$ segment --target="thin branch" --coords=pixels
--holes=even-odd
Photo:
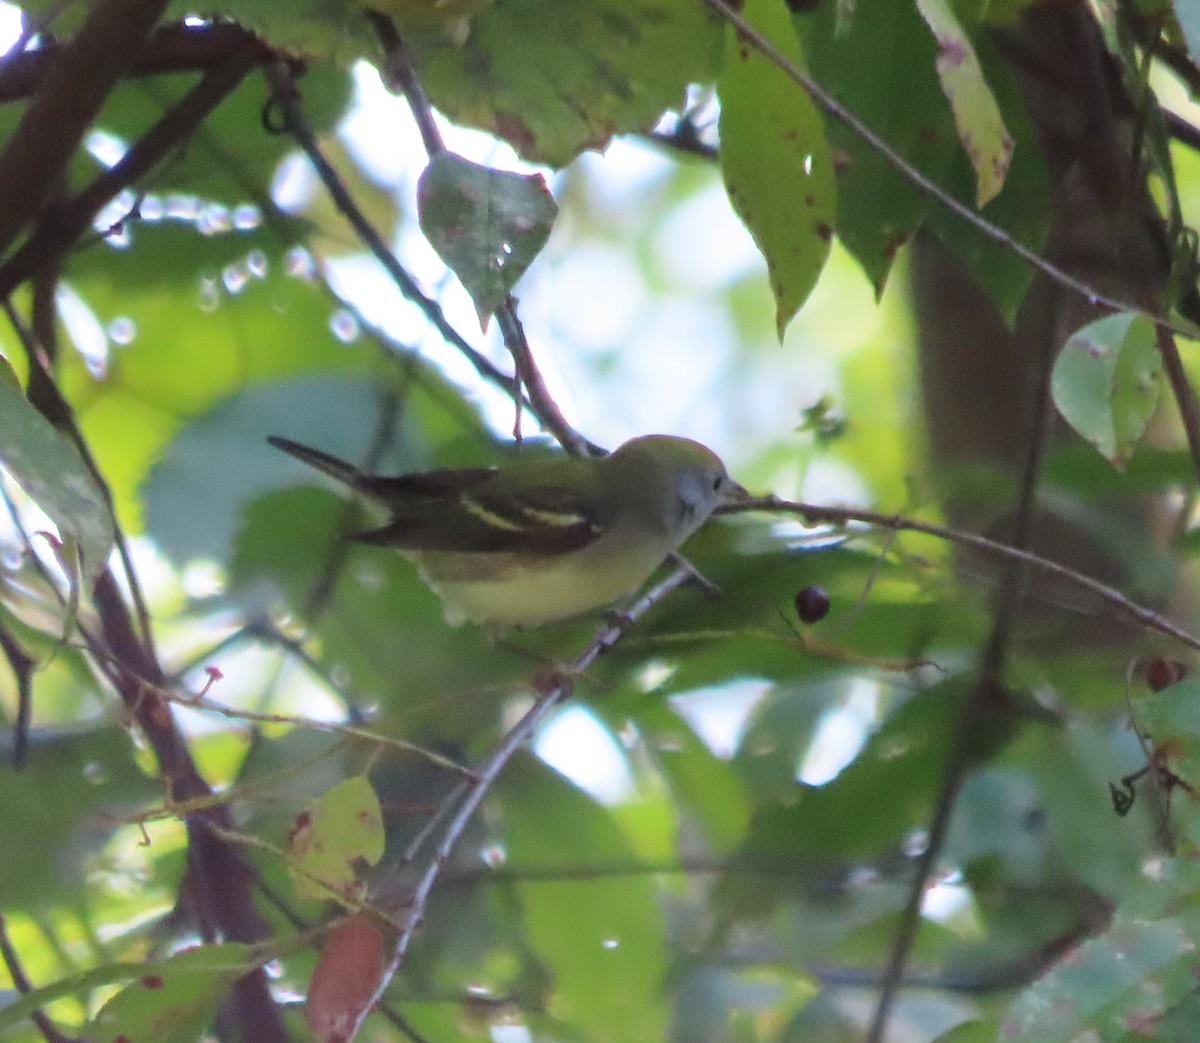
[[[1193,123],[1171,110],[1164,110],[1163,117],[1167,132],[1170,137],[1194,151],[1200,151],[1200,130]]]
[[[513,359],[518,386],[524,386],[529,396],[532,411],[541,423],[570,454],[578,456],[592,455],[596,449],[570,425],[551,395],[530,348],[517,311],[515,298],[509,293],[495,313],[505,345]],[[391,89],[401,91],[406,98],[430,159],[446,152],[445,145],[435,121],[431,104],[412,63],[410,56],[391,19],[385,15],[369,12],[368,17],[378,34],[385,53],[385,77]],[[513,435],[518,444],[521,439],[522,400],[517,397]]]
[[[518,382],[499,371],[486,357],[462,337],[445,316],[440,305],[424,293],[410,274],[405,270],[357,205],[322,150],[304,116],[292,71],[286,63],[277,61],[267,69],[272,91],[273,103],[282,119],[282,128],[294,137],[308,158],[338,210],[346,219],[368,250],[384,268],[405,297],[416,305],[445,340],[459,350],[481,376],[513,395],[519,390]]]
[[[23,769],[25,765],[32,708],[32,678],[36,660],[28,654],[7,626],[4,620],[0,617],[0,647],[14,675],[17,691],[17,714],[13,726],[13,746],[12,757],[13,767],[18,770]]]
[[[22,283],[46,264],[69,248],[89,229],[97,213],[120,191],[136,182],[189,138],[219,103],[235,90],[259,59],[254,48],[248,45],[205,74],[203,78],[159,119],[147,133],[136,141],[118,162],[95,178],[86,188],[59,207],[47,211],[28,240],[0,268],[0,298],[7,297]]]
[[[1157,344],[1171,388],[1178,406],[1192,461],[1200,478],[1200,403],[1185,371],[1174,335],[1167,329],[1160,327],[1156,329]]]
[[[5,200],[0,212],[0,256],[7,252],[21,230],[38,217],[45,201],[114,87],[132,65],[135,56],[166,10],[169,0],[98,0],[90,5],[83,24],[52,62],[11,137],[0,154],[0,199]]]
[[[265,64],[276,59],[277,52],[251,32],[230,21],[202,26],[168,25],[156,29],[143,47],[139,49],[125,75],[130,78],[140,78],[173,72],[204,72],[227,61],[231,55],[249,47],[254,49],[258,64]],[[50,69],[58,61],[66,44],[49,42],[35,49],[10,53],[0,61],[0,104],[22,100],[37,91]]]
[[[883,1043],[894,1002],[905,982],[907,964],[920,929],[925,894],[945,845],[954,809],[980,745],[990,733],[998,732],[997,724],[1011,709],[1011,700],[1002,683],[1012,627],[1018,618],[1029,562],[1019,558],[1008,558],[1001,578],[990,634],[980,658],[978,675],[959,711],[929,822],[925,845],[915,860],[913,875],[879,986],[879,991],[865,1043]],[[1037,484],[1053,418],[1049,392],[1051,358],[1037,360],[1040,367],[1036,398],[1010,550],[1026,552],[1032,537]]]
[[[496,318],[505,344],[513,358],[516,372],[528,393],[533,413],[546,429],[550,431],[566,451],[576,456],[594,455],[595,447],[570,425],[551,395],[530,348],[517,312],[516,300],[510,293],[496,312]],[[519,402],[514,434],[520,440],[520,412]]]
[[[23,995],[33,992],[33,984],[26,975],[18,954],[9,937],[4,915],[0,911],[0,956],[17,991]],[[47,1043],[81,1043],[64,1034],[40,1008],[31,1014],[30,1018]]]
[[[855,522],[882,529],[916,532],[957,544],[982,550],[996,556],[1027,565],[1034,570],[1066,581],[1093,594],[1142,627],[1171,637],[1188,647],[1200,651],[1200,637],[1177,625],[1158,612],[1134,602],[1118,589],[1052,560],[987,537],[913,519],[866,510],[799,503],[766,497],[719,509],[722,514],[755,511],[796,515],[811,523],[820,522],[842,526]]]
[[[723,0],[700,0],[736,29],[739,35],[806,92],[829,115],[845,125],[885,159],[905,180],[985,236],[1058,284],[1079,294],[1093,307],[1133,313],[1147,318],[1157,327],[1171,330],[1190,339],[1200,339],[1200,329],[1176,322],[1140,306],[1103,293],[1016,240],[1002,229],[948,193],[896,152],[860,118],[809,76],[798,68],[769,41]]]
[[[346,1039],[352,1039],[369,1013],[382,998],[389,984],[405,960],[416,932],[422,923],[433,890],[469,822],[509,761],[533,736],[550,714],[572,691],[575,679],[618,642],[627,630],[650,609],[673,591],[691,580],[687,570],[676,569],[620,616],[599,629],[586,647],[572,663],[540,690],[538,699],[526,714],[501,739],[476,771],[476,778],[443,831],[438,844],[425,869],[406,898],[404,913],[407,920],[394,945],[391,957],[372,995],[358,1013],[346,1034]]]
[[[719,161],[719,150],[716,146],[703,141],[699,135],[694,124],[682,117],[677,123],[673,131],[654,130],[645,135],[646,140],[664,148],[711,162]]]
[[[473,778],[473,772],[448,757],[414,743],[360,726],[320,720],[297,715],[240,709],[218,702],[202,692],[198,695],[177,694],[166,688],[155,688],[156,693],[167,702],[183,706],[196,711],[215,713],[227,719],[258,724],[283,724],[329,734],[334,734],[410,754],[422,759],[428,763],[456,775]]]
[[[443,138],[434,118],[429,100],[417,76],[410,55],[391,18],[377,11],[367,11],[366,16],[377,34],[384,52],[385,62],[383,70],[385,82],[390,91],[403,93],[407,98],[427,153],[431,159],[446,150]]]

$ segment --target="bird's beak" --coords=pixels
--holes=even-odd
[[[723,505],[729,505],[754,498],[751,493],[740,484],[730,479],[728,485],[725,487],[723,497]]]

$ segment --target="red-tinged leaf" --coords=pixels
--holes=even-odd
[[[916,6],[937,40],[939,52],[936,62],[938,76],[953,111],[959,138],[976,175],[976,202],[981,208],[992,200],[1002,189],[1012,158],[1014,143],[1004,123],[997,101],[987,83],[971,42],[947,0],[917,0]]]
[[[311,808],[298,816],[288,843],[289,859],[293,868],[297,891],[301,896],[321,900],[340,895],[350,896],[357,886],[361,864],[374,865],[382,855],[384,846],[382,816],[378,800],[369,782],[363,776],[352,776],[333,787],[314,802]]]
[[[370,1001],[384,971],[386,956],[383,936],[366,915],[359,915],[333,929],[327,938],[311,980],[305,1007],[305,1019],[320,1043],[350,1043],[369,1010]]]

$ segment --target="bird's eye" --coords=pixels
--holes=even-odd
[[[719,492],[724,482],[724,476],[718,475],[713,478],[712,490],[715,492]]]

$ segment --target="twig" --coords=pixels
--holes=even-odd
[[[199,711],[215,713],[228,719],[261,724],[284,724],[320,732],[339,735],[369,743],[378,747],[386,747],[416,756],[441,769],[461,776],[474,777],[470,770],[447,757],[412,742],[379,733],[365,727],[287,714],[255,711],[235,708],[219,702],[205,695],[193,696],[176,694],[163,689],[158,692],[166,701]]]
[[[311,128],[304,117],[291,69],[284,63],[277,61],[267,69],[274,103],[283,121],[283,129],[294,137],[308,158],[339,212],[343,215],[370,252],[382,266],[405,297],[416,305],[445,340],[459,350],[481,376],[515,395],[519,389],[518,382],[502,373],[451,325],[439,304],[423,292],[414,279],[402,266],[357,205],[321,149]]]
[[[390,17],[377,11],[367,11],[366,16],[379,38],[385,56],[384,79],[390,90],[402,92],[407,98],[427,153],[431,159],[445,151],[445,144],[432,113],[432,107],[415,71],[410,55]]]
[[[1095,595],[1143,627],[1169,636],[1200,652],[1200,637],[1175,624],[1159,613],[1133,601],[1116,588],[1054,561],[987,537],[895,515],[865,510],[798,503],[767,497],[722,508],[719,513],[740,513],[746,511],[761,511],[797,515],[811,522],[823,522],[839,525],[859,523],[882,529],[917,532],[954,543],[983,550],[991,554],[1027,565],[1037,571],[1063,579]]]
[[[159,119],[147,133],[136,141],[118,162],[95,178],[85,189],[62,205],[47,211],[28,240],[0,268],[0,298],[9,297],[16,288],[44,265],[74,244],[90,227],[95,216],[114,196],[146,174],[166,156],[190,137],[213,109],[237,87],[260,58],[255,49],[247,44],[223,63],[208,71],[200,81]]]
[[[515,298],[509,293],[495,312],[504,343],[513,359],[518,388],[523,385],[528,393],[533,413],[569,453],[579,456],[591,455],[595,449],[568,422],[550,393],[530,348],[517,311]],[[437,126],[429,99],[412,64],[409,54],[391,19],[385,15],[369,12],[368,17],[380,38],[385,54],[385,66],[389,86],[405,95],[430,159],[446,152],[445,145]],[[522,403],[520,397],[515,397],[514,439],[520,443]]]
[[[4,915],[0,911],[0,955],[17,991],[23,995],[33,992],[33,985],[25,973],[19,956],[9,937]],[[30,1018],[47,1043],[81,1043],[64,1034],[40,1008],[31,1014]]]
[[[142,78],[170,72],[204,71],[224,63],[232,53],[248,45],[255,49],[259,65],[275,60],[276,52],[263,41],[247,30],[230,22],[200,26],[168,25],[156,29],[143,47],[137,51],[125,75],[131,78]],[[47,42],[33,50],[10,53],[0,63],[0,103],[9,103],[29,96],[39,89],[49,70],[59,59],[64,49],[64,43]]]
[[[20,770],[25,767],[32,707],[32,675],[36,661],[26,651],[9,629],[4,620],[0,617],[0,647],[14,675],[17,691],[17,714],[13,726],[13,741],[12,762],[15,769]]]
[[[434,887],[472,817],[509,761],[532,737],[540,725],[571,692],[576,678],[612,647],[635,622],[661,600],[690,579],[686,570],[678,569],[654,587],[618,618],[599,629],[586,647],[566,669],[544,690],[531,708],[498,743],[476,771],[476,780],[470,787],[446,827],[426,868],[407,897],[406,922],[393,947],[392,955],[372,995],[356,1016],[346,1035],[347,1040],[353,1039],[368,1014],[381,999],[392,979],[404,962],[416,932],[422,922]]]
[[[513,358],[516,374],[528,393],[534,414],[568,452],[577,456],[585,456],[594,454],[594,446],[580,435],[567,421],[551,395],[530,348],[517,312],[515,299],[510,293],[496,312],[496,318],[505,344]],[[520,440],[520,403],[518,403],[514,434]]]
[[[1178,406],[1190,454],[1198,476],[1200,476],[1200,405],[1183,365],[1174,335],[1167,329],[1158,326],[1156,330],[1157,344],[1171,388]]]
[[[38,216],[47,197],[113,88],[132,64],[136,54],[166,10],[169,0],[98,0],[90,5],[83,24],[54,60],[0,155],[0,199],[5,200],[0,212],[0,255],[6,253],[21,230]]]

